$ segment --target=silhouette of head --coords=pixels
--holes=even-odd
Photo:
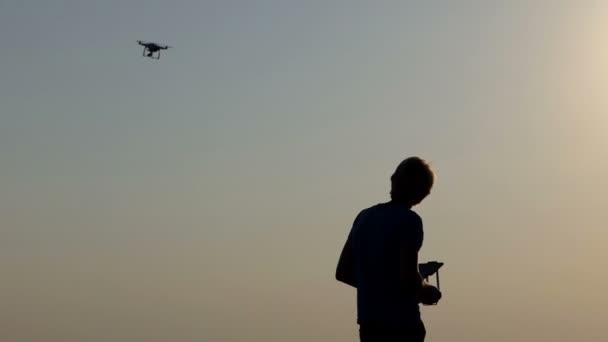
[[[434,182],[434,174],[427,162],[418,157],[409,157],[400,163],[391,177],[391,197],[393,201],[403,202],[410,206],[414,206],[420,203],[425,197],[429,195]]]

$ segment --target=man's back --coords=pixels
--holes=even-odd
[[[434,182],[434,174],[427,163],[419,157],[409,157],[401,162],[391,177],[391,201],[363,210],[356,218],[338,261],[336,272],[336,280],[357,288],[357,306],[360,337],[360,342],[395,341],[423,342],[427,333],[420,317],[418,303],[431,304],[437,303],[441,297],[440,290],[423,282],[418,269],[418,252],[421,247],[423,238],[422,222],[419,216],[410,209],[429,195]]]
[[[401,203],[395,202],[390,202],[377,205],[362,211],[354,222],[350,235],[357,295],[358,323],[375,323],[404,326],[409,323],[416,324],[420,321],[420,314],[417,300],[413,291],[404,286],[401,275],[400,252],[405,248],[417,253],[421,246],[423,238],[422,222],[419,216]]]

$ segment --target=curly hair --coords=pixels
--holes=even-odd
[[[409,157],[400,163],[391,177],[391,190],[390,194],[393,201],[405,202],[411,206],[419,204],[425,197],[429,195],[435,179],[434,173],[428,163],[424,160],[418,157]]]

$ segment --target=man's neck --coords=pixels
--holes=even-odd
[[[412,207],[412,205],[408,203],[408,201],[403,200],[391,199],[390,202],[391,203],[398,205],[403,206],[409,209],[413,208]]]

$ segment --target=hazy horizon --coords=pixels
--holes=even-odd
[[[421,308],[430,341],[598,341],[605,331],[608,278],[600,264],[605,259],[608,156],[608,46],[606,42],[608,5],[598,1],[428,2],[355,1],[0,1],[0,189],[0,302],[0,341],[114,341],[357,341],[354,290],[333,280],[336,262],[355,215],[363,208],[388,200],[389,176],[401,159],[414,154],[430,161],[438,177],[431,196],[416,209],[425,222],[425,239],[420,261],[443,260],[441,283],[444,296],[439,306]],[[172,45],[157,61],[144,58],[137,39]]]

